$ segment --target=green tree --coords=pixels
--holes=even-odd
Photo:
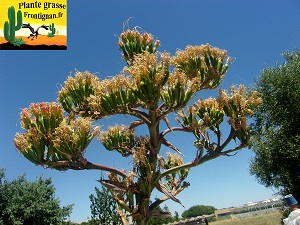
[[[35,182],[28,182],[25,178],[25,174],[10,182],[6,179],[4,169],[0,169],[0,224],[11,225],[24,224],[22,225],[59,224],[63,224],[66,217],[71,213],[72,207],[71,205],[61,208],[59,199],[55,199],[55,189],[50,178],[48,179],[44,179],[40,176]]]
[[[199,205],[195,205],[197,206],[193,206],[183,212],[182,215],[183,218],[190,218],[204,215],[208,215],[213,214],[216,209],[215,207],[211,206]]]
[[[16,147],[27,159],[36,164],[59,170],[75,169],[76,170],[93,169],[109,171],[108,179],[101,182],[105,187],[110,189],[117,204],[123,210],[120,214],[123,224],[126,224],[126,214],[130,213],[137,224],[142,225],[146,224],[155,208],[160,204],[169,199],[181,203],[176,196],[190,185],[185,180],[190,169],[220,156],[228,155],[247,146],[249,138],[249,131],[246,124],[246,117],[252,113],[250,107],[260,102],[255,93],[249,96],[244,93],[244,86],[232,87],[230,93],[220,89],[218,98],[198,99],[194,97],[200,96],[202,90],[217,89],[228,68],[230,60],[226,51],[209,45],[187,46],[185,50],[178,50],[173,57],[167,52],[159,53],[155,50],[160,44],[160,40],[155,40],[151,34],[134,29],[123,31],[120,36],[118,44],[127,65],[123,70],[123,74],[101,80],[96,76],[88,72],[77,72],[74,77],[69,76],[58,95],[58,102],[33,104],[28,108],[23,109],[21,113],[21,126],[25,129],[25,133],[17,133],[14,140]],[[123,157],[132,157],[132,167],[126,171],[103,164],[97,164],[88,160],[84,154],[91,141],[96,135],[107,151],[117,151]],[[184,162],[181,156],[182,152],[166,138],[168,134],[182,132],[194,135],[195,157],[191,162]],[[111,117],[117,114],[125,115],[130,122],[126,125],[109,126],[106,130],[99,131],[99,127],[95,126],[103,118]],[[150,204],[151,194],[155,188],[162,193],[162,197]],[[180,127],[171,125],[168,117],[174,118],[176,114]],[[160,150],[162,146],[166,146],[176,153],[163,154]],[[136,128],[140,126],[144,126],[146,130],[142,135],[136,134]],[[230,148],[228,144],[235,138],[236,147]],[[221,132],[221,127],[229,130],[229,132]],[[222,138],[222,133],[229,135]],[[114,125],[116,120],[111,120]]]
[[[175,212],[174,215],[175,213],[174,217],[174,221],[179,221],[179,214],[176,210]]]
[[[95,189],[96,195],[91,195],[89,196],[91,203],[90,207],[91,209],[92,219],[95,223],[96,224],[119,224],[120,220],[120,218],[117,212],[117,207],[116,203],[113,198],[111,193],[107,188],[103,187],[101,191],[99,188],[95,187]]]
[[[170,223],[175,221],[167,205],[165,205],[162,209],[159,205],[154,211],[153,209],[152,214],[150,218],[147,223],[147,225],[161,225]]]
[[[253,135],[251,139],[251,147],[255,153],[255,157],[252,159],[250,169],[252,175],[255,175],[259,182],[267,187],[271,187],[277,189],[279,193],[283,195],[291,193],[299,200],[300,194],[300,177],[299,173],[300,167],[300,106],[300,51],[292,53],[287,52],[283,54],[285,60],[282,64],[278,64],[274,67],[264,69],[255,83],[255,90],[261,93],[263,102],[260,106],[255,108],[255,115],[252,127]]]

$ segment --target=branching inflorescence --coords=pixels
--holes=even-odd
[[[226,51],[209,45],[188,46],[183,50],[178,50],[174,56],[164,52],[156,52],[161,42],[148,33],[142,33],[134,29],[125,31],[120,35],[118,45],[127,64],[123,69],[124,73],[102,80],[95,75],[88,72],[76,72],[75,77],[69,76],[58,94],[58,102],[33,104],[28,108],[23,109],[21,113],[21,126],[26,130],[23,134],[17,133],[14,140],[16,148],[29,160],[35,164],[60,170],[75,169],[75,170],[94,169],[108,171],[108,179],[100,181],[103,185],[111,190],[113,197],[118,204],[118,211],[124,224],[126,224],[125,216],[131,215],[138,224],[145,224],[159,204],[169,199],[181,203],[176,196],[189,185],[186,179],[191,168],[222,155],[229,155],[247,146],[249,141],[249,133],[246,120],[252,113],[251,107],[260,103],[260,99],[256,93],[246,94],[244,86],[231,87],[231,94],[221,89],[217,98],[199,99],[190,104],[193,97],[202,90],[213,89],[217,88],[227,71],[230,61]],[[92,139],[96,136],[108,151],[117,151],[124,157],[132,157],[132,170],[126,171],[101,164],[96,164],[85,158],[85,152]],[[183,151],[166,139],[166,134],[172,132],[186,132],[194,135],[196,156],[192,162],[184,162],[181,155]],[[133,118],[132,124],[111,126],[105,131],[94,125],[95,121],[117,114],[124,114]],[[180,127],[172,127],[168,121],[168,116],[175,111]],[[227,122],[230,131],[227,138],[221,137],[220,125]],[[155,188],[164,194],[150,205],[151,193]],[[149,132],[142,135],[137,135],[134,130],[140,126],[146,126]],[[162,145],[169,147],[174,153],[168,153],[167,157],[163,156],[160,151]],[[233,140],[237,142],[237,147],[227,149],[228,144]],[[214,133],[216,140],[212,142],[210,132]],[[166,123],[167,129],[162,130],[161,123]]]

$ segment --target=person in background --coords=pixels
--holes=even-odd
[[[289,207],[291,212],[287,218],[283,219],[284,224],[287,225],[300,225],[300,209],[298,207],[298,201],[290,194],[286,196],[285,195],[285,199]]]

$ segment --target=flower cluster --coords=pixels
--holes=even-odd
[[[176,166],[183,165],[183,161],[181,157],[177,154],[175,154],[177,153],[173,154],[169,152],[167,153],[168,155],[168,161],[164,163],[166,164],[163,166],[167,169],[168,169],[172,168]]]
[[[152,34],[146,32],[143,34],[136,30],[129,30],[129,29],[126,31],[121,33],[119,40],[119,46],[128,41],[138,41],[142,44],[144,45],[148,45],[152,44],[153,40],[154,40]],[[159,42],[159,40],[156,40],[156,42]],[[155,44],[158,46],[159,43]]]
[[[31,104],[29,108],[23,109],[21,113],[21,126],[28,131],[22,134],[18,133],[16,135],[14,141],[16,147],[24,156],[30,160],[35,163],[42,163],[44,159],[45,151],[45,144],[50,145],[55,129],[60,125],[63,120],[63,111],[60,105],[53,102],[49,103],[47,102],[43,102],[38,104],[36,103]]]
[[[93,113],[97,114],[102,112],[101,104],[103,95],[109,95],[118,91],[122,89],[127,89],[132,86],[132,78],[123,74],[121,74],[102,80],[101,80],[95,75],[88,72],[81,73],[77,71],[74,77],[70,76],[68,78],[64,83],[64,87],[60,90],[58,100],[62,105],[66,111],[70,113],[74,104],[75,108],[75,112],[82,112],[90,114]]]
[[[99,127],[93,127],[92,124],[93,120],[87,118],[77,117],[70,121],[69,118],[63,119],[57,127],[55,128],[53,133],[46,136],[38,131],[35,127],[30,127],[25,133],[21,134],[17,133],[14,141],[16,146],[25,157],[36,164],[53,166],[53,163],[56,163],[60,161],[65,162],[81,162],[84,166],[87,161],[82,155],[83,152],[94,136],[95,137],[99,132]],[[30,123],[28,124],[35,125],[30,120],[32,116],[30,111],[37,116],[39,113],[45,116],[51,116],[51,110],[48,109],[50,105],[44,104],[32,104],[30,109],[24,109],[21,114],[25,124]],[[133,184],[134,174],[129,172],[125,180],[126,189]],[[114,132],[131,133],[124,125],[119,129],[110,128],[110,131]],[[112,174],[108,174],[109,178],[112,180],[119,181],[118,175]],[[47,149],[45,149],[45,144],[44,139],[47,139]],[[53,109],[57,109],[54,106]]]
[[[212,108],[219,110],[222,110],[222,107],[217,100],[217,99],[211,97],[207,99],[202,99],[202,98],[197,101],[194,105],[194,109],[203,109],[201,110],[209,108],[211,109]]]
[[[29,137],[25,134],[29,134],[28,133],[20,134],[22,133],[18,133],[15,135],[14,142],[14,143],[16,147],[20,152],[24,154],[25,153],[29,150],[30,150],[30,144],[27,139]],[[28,135],[30,136],[32,135]]]
[[[21,134],[19,133],[16,134],[14,139],[14,143],[16,147],[27,159],[36,164],[41,164],[44,162],[45,148],[45,143],[41,136],[35,128],[31,127],[32,128],[29,128],[27,132]]]
[[[133,84],[134,85],[138,88],[139,88],[141,80],[145,79],[149,79],[153,80],[154,84],[158,87],[163,79],[164,79],[165,75],[165,69],[167,69],[169,62],[168,63],[169,57],[169,53],[162,53],[160,56],[160,62],[159,59],[159,55],[157,54],[152,54],[148,52],[143,53],[145,54],[141,54],[136,57],[130,66],[131,67],[125,67],[123,71],[133,76],[134,81]]]
[[[74,104],[76,108],[83,108],[82,106],[88,107],[87,106],[87,100],[89,96],[94,94],[94,90],[96,85],[99,81],[98,77],[88,72],[86,72],[82,73],[77,71],[74,77],[70,76],[67,79],[64,83],[64,87],[60,90],[58,96],[58,100],[62,105],[65,110],[70,113]]]
[[[88,98],[89,106],[92,110],[93,111],[97,111],[101,112],[101,106],[100,108],[101,100],[103,95],[109,95],[118,91],[120,91],[120,89],[124,89],[128,88],[132,86],[132,79],[128,76],[123,75],[125,74],[119,74],[117,75],[108,79],[105,79],[94,83],[94,94],[89,96]]]
[[[125,186],[127,190],[131,185],[135,184],[134,183],[134,178],[138,176],[132,171],[129,171],[126,176],[125,180],[124,184],[125,182]]]
[[[31,125],[31,114],[29,109],[28,108],[24,108],[21,113],[20,115],[21,119],[21,127],[25,129],[28,129]]]
[[[200,99],[192,106],[195,115],[198,115],[201,119],[205,127],[210,127],[212,128],[219,125],[223,120],[224,115],[223,106],[219,103],[217,99],[210,97],[210,98],[203,100],[205,99]]]
[[[186,87],[190,89],[190,82],[187,78],[186,74],[185,74],[181,71],[177,69],[175,69],[170,75],[168,80],[167,83],[167,87],[163,88],[165,89],[169,87],[168,86],[170,87],[175,86],[179,82],[182,87]]]
[[[192,46],[190,45],[185,48],[185,50],[180,50],[176,52],[176,56],[172,57],[171,59],[171,63],[175,65],[179,65],[183,63],[187,62],[191,59],[201,58],[202,59],[208,53],[222,60],[226,60],[226,63],[228,63],[230,59],[231,58],[227,57],[227,51],[215,47],[211,47],[209,44],[205,44],[205,45],[196,46]]]
[[[95,93],[89,98],[92,99],[97,98],[99,99],[104,94],[108,95],[117,91],[121,88],[129,88],[127,87],[131,86],[131,81],[129,77],[124,75],[125,74],[120,74],[116,75],[107,79],[102,80],[96,83],[95,84]]]
[[[149,137],[145,136],[147,137],[139,136],[141,137],[136,137],[136,141],[135,139],[136,145],[133,154],[133,160],[137,168],[140,165],[145,166],[147,163],[147,157],[150,151],[148,146],[149,144]]]
[[[197,118],[197,111],[192,107],[187,108],[188,114],[187,116],[183,109],[182,110],[178,112],[178,116],[176,119],[184,128],[189,130],[198,138],[205,136],[207,128],[209,128],[202,122],[204,121],[200,119],[199,121]]]
[[[181,184],[188,175],[189,169],[181,169],[166,176],[165,178],[170,189],[176,188],[176,189],[180,187],[182,185]],[[163,165],[163,167],[162,167],[165,171],[184,164],[182,158],[177,154],[176,153],[174,154],[168,152],[167,160],[164,160],[166,159],[160,157],[158,161],[159,163],[159,165]]]
[[[230,88],[231,92],[231,96],[229,96],[227,92],[224,90],[220,90],[219,93],[218,101],[223,107],[224,111],[229,118],[229,124],[235,129],[239,129],[246,130],[246,116],[248,115],[252,115],[253,113],[251,107],[260,104],[262,101],[257,92],[252,92],[251,96],[249,96],[245,93],[245,89],[244,85],[240,85],[237,89],[234,85]]]
[[[153,53],[155,52],[157,47],[160,45],[160,41],[155,39],[155,43],[153,37],[150,33],[144,32],[146,33],[141,33],[135,29],[133,30],[128,30],[122,33],[121,33],[118,44],[120,49],[123,53],[123,58],[127,61],[128,65],[133,59],[135,55],[140,54],[144,52],[148,52]]]
[[[92,120],[87,118],[79,117],[69,123],[64,119],[60,126],[55,129],[53,141],[53,145],[55,149],[62,154],[67,156],[70,160],[76,159],[78,155],[84,151],[87,147],[90,142],[99,132],[99,126],[93,127],[92,124]]]
[[[71,93],[71,92],[84,87],[89,87],[93,86],[96,82],[100,82],[99,81],[98,77],[94,75],[87,71],[82,73],[82,72],[77,71],[74,76],[75,77],[70,76],[69,75],[67,79],[64,83],[64,87],[60,90],[59,95],[59,100],[61,95],[70,95]]]
[[[98,138],[98,139],[101,143],[105,143],[111,136],[121,136],[119,135],[129,136],[134,135],[134,131],[130,129],[129,129],[124,125],[119,125],[115,126],[108,126],[108,127],[107,131],[100,131]]]
[[[20,115],[21,119],[21,124],[22,128],[27,129],[34,127],[40,131],[43,132],[43,131],[47,132],[52,131],[56,128],[63,119],[63,111],[60,105],[54,102],[49,103],[47,102],[43,102],[41,103],[32,103],[29,108],[24,108],[21,113]]]
[[[204,135],[207,128],[213,129],[222,122],[225,114],[229,118],[228,123],[236,130],[247,130],[246,117],[253,114],[251,107],[257,105],[261,103],[261,98],[259,97],[257,92],[252,92],[250,96],[245,93],[245,87],[241,84],[237,89],[234,85],[230,88],[231,92],[231,96],[224,90],[219,90],[219,95],[216,99],[214,98],[209,98],[205,100],[201,99],[195,102],[193,106],[188,107],[187,114],[182,110],[177,113],[180,118],[176,119],[186,128],[193,131],[196,134],[200,134]],[[195,117],[199,116],[200,120]]]
[[[215,88],[226,73],[230,59],[227,55],[227,51],[214,47],[212,47],[208,44],[204,45],[196,46],[188,46],[183,50],[178,50],[175,56],[171,57],[170,62],[175,68],[174,72],[170,78],[173,77],[179,81],[182,85],[184,85],[195,93],[201,89],[206,88]]]
[[[134,132],[132,129],[128,129],[126,126],[122,125],[121,126],[117,125],[118,126],[109,126],[107,131],[101,131],[99,137],[98,135],[98,139],[103,145],[107,150],[111,151],[115,150],[122,154],[122,156],[128,156],[132,154],[132,149],[134,146]]]

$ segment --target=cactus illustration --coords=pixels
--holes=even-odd
[[[12,6],[8,8],[8,17],[9,21],[5,21],[4,26],[4,36],[6,40],[13,44],[15,40],[15,31],[19,30],[22,26],[22,14],[20,10],[18,10],[17,15],[17,25],[15,25],[15,10],[14,6]]]
[[[48,36],[49,37],[54,37],[54,36],[56,32],[56,28],[54,28],[54,23],[53,23],[49,25],[49,29],[51,30],[51,34],[49,31]]]

